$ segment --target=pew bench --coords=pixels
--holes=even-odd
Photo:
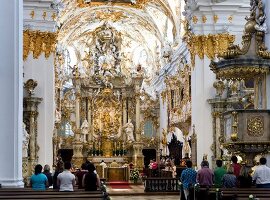
[[[217,194],[219,199],[222,200],[232,200],[245,199],[247,200],[250,194],[251,196],[251,193],[254,197],[262,199],[265,198],[269,200],[270,198],[270,190],[266,188],[257,188],[251,187],[253,188],[220,188],[218,192],[217,193],[216,188],[199,188],[199,190],[196,194],[198,200],[202,200],[206,199],[210,200],[214,200],[218,199],[216,198]]]
[[[0,199],[49,199],[53,200],[62,199],[80,199],[103,200],[107,199],[107,196],[101,191],[92,191],[76,190],[73,192],[61,192],[53,190],[40,191],[36,191],[27,189],[0,189]]]

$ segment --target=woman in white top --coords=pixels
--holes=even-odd
[[[64,168],[65,170],[57,176],[57,184],[59,187],[60,188],[59,191],[74,191],[73,187],[75,186],[75,175],[71,173],[70,168],[71,170],[71,163],[69,162],[65,162],[64,164]]]

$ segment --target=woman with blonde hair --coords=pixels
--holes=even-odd
[[[235,175],[234,174],[234,169],[232,165],[230,165],[227,170],[227,173],[223,175],[222,182],[222,186],[225,188],[233,188],[237,186],[237,179]]]

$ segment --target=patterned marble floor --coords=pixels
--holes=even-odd
[[[157,196],[158,195],[152,196],[145,196],[147,195],[142,196],[138,196],[134,194],[133,196],[116,196],[111,196],[111,200],[127,200],[127,197],[128,197],[128,200],[168,200],[166,199],[173,200],[179,200],[180,198],[179,196],[175,195],[171,195],[159,196],[161,195]]]
[[[180,198],[180,194],[177,194],[177,193],[173,195],[171,194],[165,195],[165,194],[149,195],[148,194],[144,192],[144,186],[142,185],[130,185],[131,187],[131,189],[114,189],[109,186],[108,185],[107,190],[111,198],[111,200],[153,200],[168,200],[166,199],[175,200],[179,200]]]

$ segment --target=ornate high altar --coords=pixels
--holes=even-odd
[[[56,112],[55,131],[53,140],[55,160],[60,149],[69,149],[73,150],[73,154],[72,161],[76,167],[80,167],[86,158],[98,164],[102,159],[109,163],[116,159],[120,167],[126,162],[132,162],[138,169],[144,166],[142,148],[154,148],[159,152],[158,138],[155,135],[158,128],[159,109],[158,100],[149,95],[144,91],[140,89],[144,78],[144,72],[139,64],[134,71],[129,71],[129,69],[121,65],[120,51],[121,49],[121,35],[112,27],[106,23],[95,30],[95,37],[90,45],[94,46],[94,49],[87,51],[85,55],[81,60],[87,66],[83,69],[77,66],[74,67],[70,77],[73,86],[65,89],[62,97],[59,91],[56,92],[58,101]],[[147,121],[151,123],[152,132],[150,137],[144,135],[145,125]],[[62,58],[60,54],[57,61],[61,64]],[[57,83],[61,85],[60,78]],[[68,128],[70,134],[66,135]]]

